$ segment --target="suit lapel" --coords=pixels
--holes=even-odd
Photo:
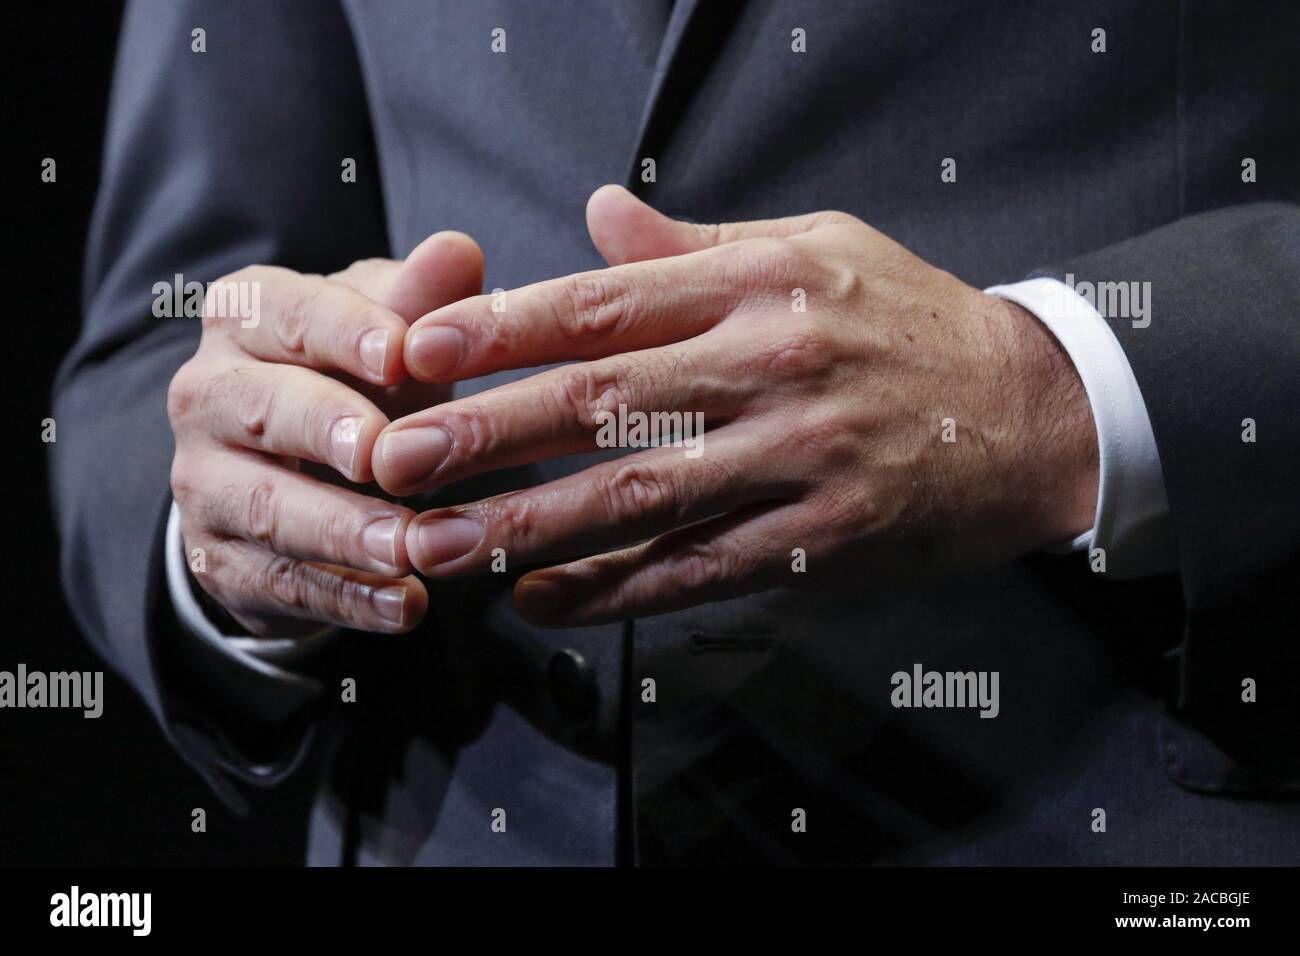
[[[640,122],[625,182],[630,191],[643,193],[649,184],[641,183],[641,159],[655,156],[667,141],[672,129],[681,118],[698,84],[707,72],[732,26],[745,0],[675,0],[660,47],[647,99]]]

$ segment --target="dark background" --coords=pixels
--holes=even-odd
[[[121,8],[120,0],[15,5],[6,9],[6,160],[16,166],[6,175],[6,339],[1,355],[11,435],[5,461],[5,541],[11,552],[3,577],[5,631],[0,641],[0,670],[14,671],[19,662],[41,671],[105,669],[77,629],[62,595],[47,478],[48,448],[41,440],[41,421],[50,415],[53,374],[80,326],[81,266],[85,236],[98,182],[101,145]],[[0,710],[0,864],[298,864],[303,860],[310,767],[278,790],[249,793],[252,810],[244,820],[228,812],[168,744],[145,707],[124,681],[105,671],[103,716],[86,720],[78,710]],[[41,182],[41,162],[47,156],[57,161],[57,183]],[[191,832],[191,808],[207,810],[207,833]]]

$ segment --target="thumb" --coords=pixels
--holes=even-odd
[[[764,237],[787,237],[803,233],[820,226],[859,221],[843,212],[827,211],[779,219],[717,224],[688,223],[673,219],[655,210],[622,186],[610,184],[597,189],[589,199],[586,210],[588,230],[597,249],[610,265],[614,265],[685,254],[739,240]]]
[[[379,300],[411,323],[425,314],[450,303],[479,294],[482,288],[484,269],[482,250],[471,237],[461,232],[443,231],[431,235],[417,246],[400,265]]]

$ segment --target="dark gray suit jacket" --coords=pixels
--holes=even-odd
[[[102,186],[87,258],[85,328],[55,387],[60,433],[54,470],[68,598],[91,641],[138,689],[172,740],[229,800],[239,801],[238,780],[277,781],[311,737],[330,752],[311,829],[313,862],[540,863],[564,862],[1293,863],[1300,859],[1300,652],[1296,634],[1300,427],[1300,165],[1295,3],[794,1],[790,0],[564,0],[547,4],[416,0],[133,3],[122,36]],[[510,287],[601,265],[582,225],[585,198],[605,181],[624,181],[663,211],[703,221],[746,220],[835,207],[855,214],[976,287],[1042,273],[1153,283],[1150,328],[1112,321],[1146,399],[1167,482],[1181,573],[1125,584],[1090,573],[1082,558],[1034,556],[992,572],[904,593],[869,588],[817,597],[782,590],[610,627],[545,632],[522,622],[498,578],[435,586],[429,623],[413,637],[344,636],[293,685],[243,671],[187,635],[172,618],[160,564],[172,444],[164,406],[170,376],[196,349],[199,322],[151,317],[152,284],[178,273],[204,282],[255,261],[326,273],[364,256],[402,256],[431,231],[453,228],[475,235],[487,254],[487,287]],[[935,670],[999,670],[1002,714],[891,708],[890,675],[919,662]],[[471,481],[446,493],[465,500],[557,476],[586,463],[570,458]],[[341,676],[358,680],[358,702],[338,701]],[[640,182],[640,158],[656,159],[657,183]],[[957,159],[958,182],[939,181],[943,158]],[[357,159],[358,182],[340,182],[343,158]],[[190,52],[193,28],[206,29],[207,53]],[[1257,420],[1258,442],[1241,442],[1242,419]],[[1258,703],[1241,702],[1245,677],[1258,681]],[[495,27],[507,30],[507,53],[489,49]],[[807,53],[791,52],[793,29],[807,31]],[[1092,52],[1094,28],[1106,29],[1107,52]],[[1244,158],[1256,160],[1258,181],[1242,182]],[[490,828],[494,808],[507,811],[506,833]],[[645,677],[656,680],[657,701],[641,701]],[[1094,807],[1107,811],[1106,832],[1093,832]],[[462,394],[513,376],[464,383]]]

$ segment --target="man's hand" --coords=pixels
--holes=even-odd
[[[481,290],[483,258],[476,244],[460,233],[436,233],[404,261],[363,260],[329,277],[304,275],[281,268],[251,266],[220,281],[257,283],[259,311],[254,320],[220,316],[219,298],[210,293],[205,304],[202,337],[195,356],[179,369],[169,386],[168,409],[176,444],[170,484],[180,511],[187,554],[200,547],[205,553],[204,570],[194,575],[204,589],[256,636],[301,634],[326,622],[371,631],[402,632],[416,625],[427,610],[427,592],[411,571],[404,540],[412,511],[342,485],[371,482],[371,445],[389,420],[383,410],[421,408],[447,397],[447,390],[406,381],[402,353],[407,323],[425,312]]]
[[[381,487],[405,494],[492,469],[593,449],[605,415],[620,411],[703,413],[709,430],[698,458],[675,446],[644,450],[538,487],[420,515],[406,530],[406,549],[415,567],[435,578],[484,571],[501,547],[512,567],[577,559],[522,576],[514,594],[523,612],[543,624],[589,624],[672,610],[774,586],[840,583],[864,589],[986,567],[1071,537],[1091,526],[1097,491],[1097,442],[1086,395],[1069,359],[1033,315],[955,280],[848,214],[825,212],[776,221],[704,226],[670,221],[617,187],[603,187],[588,203],[588,229],[611,268],[535,284],[505,294],[503,310],[489,295],[445,306],[415,322],[404,343],[408,372],[421,381],[445,382],[566,360],[584,360],[398,420],[386,428],[375,446],[373,469]]]

